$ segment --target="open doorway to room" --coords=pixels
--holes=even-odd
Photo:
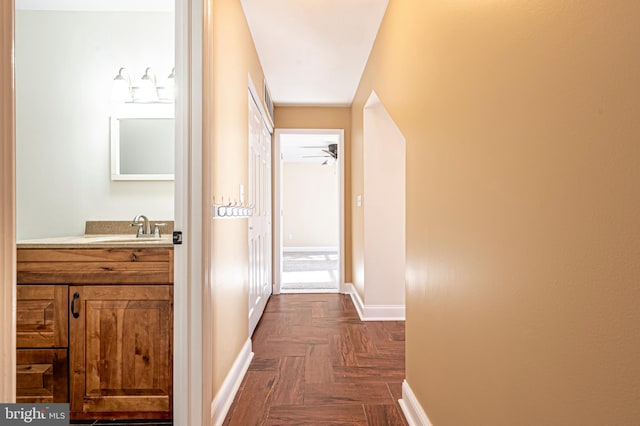
[[[342,154],[343,130],[276,130],[277,163],[276,168],[276,216],[275,251],[275,293],[301,293],[338,292],[342,290],[343,280],[342,242],[343,216],[342,210],[343,164]]]
[[[181,188],[188,172],[181,157],[185,153],[184,120],[175,123],[175,69],[182,73],[182,87],[188,63],[182,49],[176,49],[177,31],[189,31],[181,16],[176,23],[176,10],[184,6],[179,0],[127,3],[16,0],[15,28],[16,112],[16,229],[19,270],[29,272],[18,276],[15,331],[16,347],[16,393],[18,402],[69,403],[71,421],[150,419],[170,424],[173,413],[173,359],[184,360],[183,344],[173,344],[173,329],[178,334],[185,329],[180,320],[174,323],[173,284],[175,275],[184,289],[184,255],[173,255],[172,228],[177,212],[184,226],[188,193]],[[183,297],[178,298],[175,318],[187,311]],[[68,84],[50,84],[71,78],[73,91]],[[185,100],[179,100],[180,113],[184,118]],[[181,408],[186,398],[177,396]],[[144,358],[144,368],[136,360]],[[43,81],[42,69],[48,70]]]

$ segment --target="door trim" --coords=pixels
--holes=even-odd
[[[339,281],[339,293],[346,293],[345,282],[345,212],[344,147],[344,129],[284,129],[275,129],[274,136],[273,179],[272,187],[274,200],[272,213],[273,231],[272,237],[273,245],[273,294],[281,294],[282,268],[283,233],[282,218],[282,195],[283,191],[282,172],[282,153],[280,136],[284,134],[339,134],[338,151],[339,187]]]
[[[204,19],[204,7],[211,7],[210,2],[202,0],[175,0],[175,20],[176,26],[175,41],[177,86],[176,103],[175,228],[183,233],[183,244],[174,246],[174,391],[173,395],[174,423],[182,425],[207,425],[209,417],[205,412],[211,399],[211,351],[204,351],[203,315],[210,310],[204,297],[209,287],[208,276],[211,266],[205,253],[209,250],[208,239],[203,237],[210,218],[209,204],[203,202],[207,188],[204,183],[210,172],[210,161],[206,161],[207,149],[203,143],[203,132],[211,131],[212,122],[203,123],[203,103],[210,101],[211,93],[203,98],[203,36],[212,32],[211,17]]]
[[[0,402],[15,402],[16,386],[16,260],[15,191],[15,123],[14,60],[14,1],[2,1],[0,5],[0,162],[0,317]]]
[[[209,218],[202,203],[202,176],[209,172],[208,164],[202,162],[202,78],[203,0],[176,0],[176,72],[183,77],[177,79],[178,93],[176,100],[176,138],[183,143],[176,143],[176,173],[175,224],[185,237],[185,245],[177,248],[175,257],[174,352],[174,419],[176,424],[203,425],[203,388],[211,388],[211,374],[203,376],[202,325],[203,259],[202,223]],[[15,313],[16,274],[15,201],[15,105],[13,49],[14,43],[14,0],[0,3],[0,130],[0,149],[2,153],[2,168],[0,174],[0,261],[2,265],[0,299],[0,402],[15,402],[15,336],[16,332]]]
[[[266,111],[266,109],[260,97],[252,78],[250,72],[248,75],[248,87],[249,91],[259,110],[262,117],[264,123],[267,128],[269,132],[272,136],[274,132],[273,125],[270,115]]]

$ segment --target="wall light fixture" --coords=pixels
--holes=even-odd
[[[167,83],[165,87],[165,93],[164,93],[167,99],[174,100],[175,98],[175,66],[167,78]]]
[[[156,75],[152,71],[150,67],[147,67],[144,74],[141,78],[140,82],[139,87],[135,94],[135,99],[136,99],[142,102],[153,102],[159,99],[158,95]]]
[[[122,102],[131,102],[133,99],[133,89],[130,77],[125,68],[121,67],[118,72],[113,81],[112,86],[112,100]]]
[[[146,68],[137,85],[135,85],[126,69],[122,66],[113,80],[112,89],[112,101],[116,102],[133,103],[173,103],[175,94],[175,67],[171,72],[166,81],[166,86],[159,86],[155,75],[150,66]]]

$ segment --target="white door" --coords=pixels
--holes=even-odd
[[[249,232],[249,335],[251,335],[260,319],[272,290],[271,281],[271,186],[271,136],[265,124],[259,108],[249,91],[249,173],[248,204],[254,206],[253,215],[248,218]]]

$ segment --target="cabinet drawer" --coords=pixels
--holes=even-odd
[[[17,285],[16,339],[17,348],[43,348],[66,347],[68,342],[68,285]]]
[[[82,284],[173,284],[173,250],[169,248],[96,248],[92,249],[76,248],[58,248],[56,249],[18,249],[17,278],[19,284],[40,284],[49,283]]]
[[[17,363],[16,374],[16,403],[62,403],[68,401],[68,382],[67,349],[17,349],[16,354]]]

